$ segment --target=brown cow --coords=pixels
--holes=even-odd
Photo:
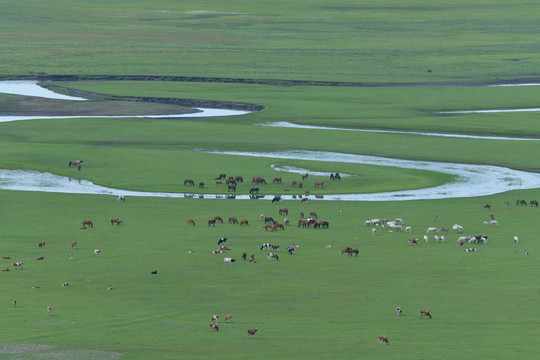
[[[430,310],[421,310],[420,313],[420,317],[424,317],[426,316],[430,318],[431,319],[432,317],[429,311]]]
[[[417,245],[418,245],[418,239],[416,238],[411,238],[408,240],[408,244]]]
[[[38,246],[39,248],[43,248],[46,247],[46,242],[39,242]]]
[[[71,245],[72,248],[77,248],[78,243],[76,242],[72,242]]]
[[[246,332],[248,332],[248,338],[255,335],[255,334],[258,330],[258,328],[253,328],[255,329],[250,329]]]
[[[378,343],[379,345],[384,344],[382,345],[386,344],[389,344],[389,340],[388,340],[387,336],[383,335],[379,336],[378,337]]]
[[[210,323],[209,326],[211,331],[219,331],[219,328],[217,323]]]
[[[196,225],[194,220],[190,218],[190,219],[187,220],[188,225],[190,225],[190,224],[194,226]]]
[[[225,316],[225,322],[231,322],[232,316],[228,314]]]

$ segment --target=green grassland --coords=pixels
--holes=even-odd
[[[247,194],[252,176],[263,176],[269,184],[259,186],[263,194],[320,194],[365,193],[432,187],[455,179],[446,174],[381,166],[216,154],[211,151],[324,151],[405,159],[491,165],[538,172],[538,141],[486,140],[355,131],[364,129],[450,133],[540,139],[537,112],[444,115],[442,111],[538,108],[539,87],[432,86],[388,86],[395,83],[472,82],[538,78],[538,5],[525,2],[484,1],[448,3],[429,1],[371,3],[364,1],[280,1],[271,3],[238,1],[158,2],[133,1],[6,1],[0,14],[0,78],[9,79],[53,75],[111,75],[111,81],[55,82],[51,85],[119,97],[190,99],[250,103],[265,107],[262,111],[234,117],[163,119],[127,118],[83,118],[0,122],[0,169],[33,170],[84,179],[116,189],[181,193],[224,193],[226,188],[214,182],[219,173],[244,176],[237,193]],[[94,360],[83,351],[122,353],[125,359],[292,359],[533,359],[538,351],[538,257],[540,246],[535,240],[539,209],[514,205],[516,199],[539,199],[538,188],[473,198],[385,202],[311,201],[229,200],[224,199],[128,197],[124,204],[112,196],[0,191],[0,252],[2,269],[0,308],[3,317],[2,344],[51,344],[55,349],[23,354],[0,353],[0,359],[59,358],[55,353],[74,351],[77,359]],[[184,112],[183,106],[101,98],[86,102],[45,101],[0,94],[0,114],[126,114]],[[464,226],[464,235],[488,235],[490,240],[474,253],[465,253],[450,230],[444,243],[422,241],[428,226],[451,228],[456,222]],[[118,75],[184,76],[235,79],[239,82],[112,81]],[[379,229],[374,237],[364,219],[400,217],[413,229],[411,235]],[[302,189],[292,188],[292,180],[302,181],[299,174],[275,171],[271,165],[354,175],[338,181],[310,174]],[[297,228],[299,213],[313,211],[330,224],[329,229]],[[262,229],[261,213],[283,222],[282,207],[288,208],[291,225],[276,233]],[[264,127],[257,124],[280,121],[346,129],[350,131]],[[220,332],[211,332],[208,325],[213,314],[232,314],[232,323],[219,322]],[[261,243],[280,244],[279,261],[267,260]],[[250,83],[260,79],[308,81],[302,86]],[[229,237],[230,253],[214,255],[219,237]],[[319,81],[370,83],[378,86],[320,86]],[[184,178],[206,183],[204,189],[183,186]],[[246,228],[226,222],[232,216],[250,221]],[[342,255],[340,250],[349,246],[359,249],[359,257]],[[377,346],[377,335],[388,335],[390,346]],[[85,160],[80,171],[66,165],[77,158]],[[482,226],[492,213],[500,227]],[[434,319],[419,319],[420,309],[429,309]],[[301,246],[293,256],[284,251],[291,243]],[[207,226],[213,216],[222,216],[225,223]],[[243,252],[255,256],[256,264],[240,259]],[[11,261],[24,261],[24,270],[14,270]],[[93,220],[94,228],[81,229],[82,220]],[[247,329],[257,327],[260,332],[248,340]],[[110,218],[123,218],[123,226],[110,225]],[[224,266],[223,256],[236,258],[238,262]],[[419,237],[419,246],[407,245],[409,237]],[[314,181],[325,181],[324,189],[314,189]],[[282,176],[284,184],[271,184],[275,176]],[[395,316],[396,305],[404,310],[403,316]]]

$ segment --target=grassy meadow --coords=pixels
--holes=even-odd
[[[455,180],[451,175],[433,172],[371,165],[216,154],[212,151],[260,152],[309,150],[405,159],[500,166],[537,173],[540,132],[537,112],[450,114],[446,111],[537,108],[540,91],[538,86],[470,86],[475,83],[538,78],[538,6],[524,1],[481,0],[473,2],[412,1],[376,3],[364,1],[279,1],[269,4],[256,1],[70,1],[7,1],[0,13],[0,79],[18,79],[49,75],[110,76],[108,81],[61,81],[46,84],[92,93],[118,96],[240,102],[265,106],[262,111],[234,117],[160,119],[132,118],[83,118],[0,122],[0,169],[48,172],[117,189],[177,193],[225,193],[227,188],[214,182],[219,173],[245,177],[236,192],[247,195],[252,177],[263,176],[269,184],[257,186],[264,195],[370,193],[431,187]],[[260,200],[133,197],[121,202],[110,196],[0,190],[0,252],[2,269],[1,311],[3,324],[0,359],[111,359],[121,353],[124,359],[329,359],[533,359],[538,351],[538,245],[535,228],[540,209],[515,205],[516,199],[540,199],[538,188],[472,198],[383,202],[320,201],[271,203],[269,196]],[[0,115],[69,114],[77,115],[185,112],[186,108],[169,104],[99,99],[90,102],[44,101],[0,93]],[[445,242],[422,241],[427,227],[452,227],[456,222],[464,227],[464,235],[488,235],[489,242],[466,254],[456,241],[459,234],[444,232]],[[272,166],[354,175],[335,182],[324,176],[309,175],[302,190],[291,185],[302,180],[299,174],[273,170]],[[367,218],[403,219],[413,233],[398,233],[362,225]],[[511,137],[516,140],[495,140],[366,132],[362,129]],[[330,224],[329,229],[297,228],[300,212],[313,212]],[[292,222],[284,231],[264,231],[260,214]],[[54,349],[14,354],[4,349],[25,344],[48,344]],[[276,121],[338,129],[305,129],[259,126]],[[159,81],[114,81],[115,75],[163,76]],[[267,260],[262,243],[280,244],[279,261]],[[213,255],[219,237],[228,237],[230,253]],[[220,315],[219,332],[211,332],[208,325],[213,314]],[[184,186],[185,178],[206,183],[203,189]],[[227,224],[228,217],[249,220],[249,226]],[[198,77],[200,81],[165,81],[174,76]],[[340,254],[348,246],[359,249],[359,257]],[[77,159],[84,159],[80,172],[66,164]],[[483,227],[492,213],[500,227]],[[377,336],[385,334],[391,344],[377,346]],[[434,319],[420,319],[419,310],[429,309]],[[216,215],[226,220],[213,227],[206,224]],[[280,80],[303,80],[304,85],[283,85]],[[293,256],[284,250],[293,243],[300,246]],[[94,228],[81,229],[82,220],[93,220]],[[12,261],[24,261],[24,270],[14,270]],[[409,237],[419,237],[419,246],[407,245]],[[123,219],[122,226],[110,225],[111,217]],[[254,338],[246,338],[249,328],[259,328]],[[238,260],[225,266],[224,255]],[[314,188],[315,181],[325,181],[324,188]],[[394,310],[399,305],[405,313],[398,317]],[[232,323],[223,323],[226,314],[232,314]],[[288,215],[279,215],[279,208],[288,208]],[[279,175],[283,184],[271,183]]]

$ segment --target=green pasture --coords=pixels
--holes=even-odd
[[[514,206],[514,199],[538,195],[536,191],[518,192],[482,198],[386,203],[369,203],[312,201],[303,205],[298,200],[276,204],[262,200],[225,200],[130,198],[119,204],[113,196],[73,195],[1,191],[2,219],[2,256],[25,262],[25,269],[4,273],[2,297],[4,324],[11,330],[3,332],[3,341],[53,344],[57,350],[103,350],[123,353],[127,359],[164,358],[207,358],[209,343],[223,358],[278,357],[317,358],[416,358],[420,350],[425,356],[452,359],[482,355],[493,359],[528,358],[535,350],[533,339],[538,336],[536,311],[537,244],[531,224],[538,216],[536,208]],[[476,245],[478,253],[468,254],[456,245],[457,234],[447,233],[445,243],[421,242],[419,246],[407,246],[409,236],[422,237],[428,226],[451,227],[456,221],[465,227],[465,233],[489,235],[488,245]],[[394,219],[401,216],[413,230],[412,234],[386,232],[379,228],[375,237],[363,219],[375,217]],[[293,223],[282,232],[267,232],[261,229],[260,213],[283,221],[277,210],[285,206]],[[316,211],[320,219],[329,221],[330,229],[305,229],[294,226],[300,212]],[[279,261],[268,261],[260,247],[265,241],[281,245]],[[231,324],[220,322],[220,333],[211,333],[207,324],[213,314],[234,316]],[[228,237],[231,251],[224,255],[212,255],[221,236]],[[485,229],[482,224],[492,211],[502,226]],[[250,221],[246,228],[226,223],[229,216]],[[358,258],[340,254],[347,245],[361,250]],[[226,222],[209,228],[206,220],[219,214]],[[376,337],[382,334],[389,336],[390,346],[377,346]],[[428,308],[434,319],[419,319],[419,310]],[[288,255],[284,248],[294,243],[300,245],[295,255]],[[255,264],[242,261],[241,253],[255,254]],[[83,219],[93,219],[94,228],[79,229]],[[254,338],[247,340],[247,329],[256,327],[260,330]],[[110,226],[112,216],[124,219],[123,226]],[[223,256],[230,256],[239,260],[231,265],[223,265]],[[396,317],[395,306],[403,307],[404,316]],[[47,248],[38,250],[37,242],[46,240]],[[187,226],[186,218],[194,218],[197,226]],[[53,316],[49,318],[45,307],[53,306]],[[520,244],[513,244],[512,237],[519,234]],[[493,207],[488,211],[482,207],[489,200]],[[95,248],[102,250],[99,258],[92,255]],[[78,249],[71,249],[71,241],[78,241]],[[11,308],[11,299],[17,299],[17,308]],[[480,342],[470,335],[482,333]],[[109,284],[116,286],[114,291],[106,290]],[[46,257],[41,262],[33,259],[38,256]],[[504,199],[512,204],[502,207]],[[68,281],[70,288],[59,286]]]
[[[271,8],[267,2],[239,0],[225,2],[212,0],[194,2],[163,0],[151,1],[57,1],[5,0],[0,18],[2,46],[0,73],[9,76],[37,74],[122,75],[133,74],[140,75],[185,76],[253,79],[284,79],[318,81],[348,81],[369,83],[450,81],[467,82],[537,77],[539,5],[529,1],[477,0],[473,2],[460,0],[455,2],[418,0],[404,2],[392,0],[380,2],[344,0],[339,2],[287,0],[273,1]]]
[[[516,199],[539,200],[539,189],[512,191],[485,197],[387,202],[309,201],[292,200],[271,204],[270,196],[277,194],[315,195],[380,192],[431,187],[455,180],[452,174],[384,167],[387,158],[489,165],[538,172],[538,111],[451,115],[447,111],[538,108],[538,86],[503,87],[467,86],[476,83],[515,79],[532,82],[538,75],[538,4],[489,0],[448,2],[419,0],[403,2],[327,1],[203,1],[6,1],[0,12],[0,79],[18,79],[49,75],[110,76],[110,81],[48,81],[47,87],[126,97],[115,102],[99,96],[88,102],[55,101],[0,94],[0,115],[83,115],[87,118],[26,120],[0,123],[0,169],[47,172],[120,190],[205,194],[227,193],[227,188],[215,179],[220,173],[244,178],[236,193],[248,194],[253,176],[265,177],[267,185],[257,185],[265,200],[133,197],[121,203],[111,196],[0,190],[0,252],[2,269],[0,308],[3,320],[1,345],[48,344],[54,349],[10,355],[0,347],[0,359],[104,359],[121,352],[124,359],[417,359],[534,359],[538,351],[538,245],[535,231],[540,209],[515,205]],[[189,108],[157,102],[150,98],[192,99],[249,103],[265,107],[262,111],[231,117],[152,119],[134,117],[141,114],[185,113]],[[282,152],[303,150],[379,156],[379,165],[242,156],[215,152]],[[470,254],[457,244],[458,233],[443,233],[446,242],[422,241],[428,226],[451,228],[456,222],[464,227],[464,235],[488,235],[489,241]],[[390,232],[378,226],[375,237],[365,219],[403,219],[413,233]],[[517,140],[491,140],[358,131],[379,130],[513,137]],[[300,213],[316,212],[329,229],[298,228]],[[264,231],[260,215],[291,221],[284,231]],[[260,126],[274,121],[337,128],[321,130]],[[267,260],[261,244],[280,244],[279,261]],[[153,81],[113,81],[124,74],[163,77]],[[213,255],[220,237],[229,237],[230,252]],[[299,174],[279,171],[274,168],[301,168],[312,174],[304,182]],[[208,325],[213,314],[220,315],[219,332],[211,332]],[[250,221],[247,227],[227,223],[229,216]],[[339,182],[313,172],[347,174]],[[359,257],[340,254],[348,246],[359,249]],[[483,227],[492,213],[501,226]],[[94,115],[134,115],[130,118],[90,118]],[[390,345],[378,346],[378,335],[388,335]],[[420,319],[419,310],[429,309],[434,319]],[[194,77],[200,81],[168,81],[177,76]],[[81,170],[66,165],[78,159],[84,160]],[[212,217],[221,216],[226,222],[207,226]],[[24,270],[13,270],[12,261],[24,261]],[[82,220],[93,220],[94,228],[81,229]],[[293,256],[285,251],[292,243],[300,246]],[[242,260],[242,253],[255,256],[256,263]],[[246,336],[249,328],[260,329],[253,339]],[[110,218],[122,218],[123,226],[111,225]],[[410,237],[418,237],[419,246],[407,245]],[[280,80],[304,80],[302,86]],[[238,260],[225,266],[225,255]],[[195,187],[185,186],[184,179],[193,179]],[[232,314],[231,324],[222,322],[226,314]],[[304,183],[301,189],[292,185],[293,179]],[[405,313],[398,317],[394,310],[399,305]],[[288,215],[279,215],[279,208],[288,208]],[[315,188],[315,181],[324,181],[323,188]],[[422,86],[393,86],[411,82]]]

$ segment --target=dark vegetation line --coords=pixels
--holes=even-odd
[[[15,76],[11,75],[0,75],[0,80],[27,80],[50,81],[161,81],[223,83],[230,83],[251,84],[281,86],[332,86],[355,87],[414,87],[459,86],[477,86],[500,85],[508,85],[524,83],[540,83],[540,78],[511,79],[487,82],[438,82],[416,83],[372,83],[350,82],[318,81],[285,80],[275,79],[253,79],[231,78],[194,77],[176,76],[156,76],[134,75],[50,75],[46,74],[20,75]]]

